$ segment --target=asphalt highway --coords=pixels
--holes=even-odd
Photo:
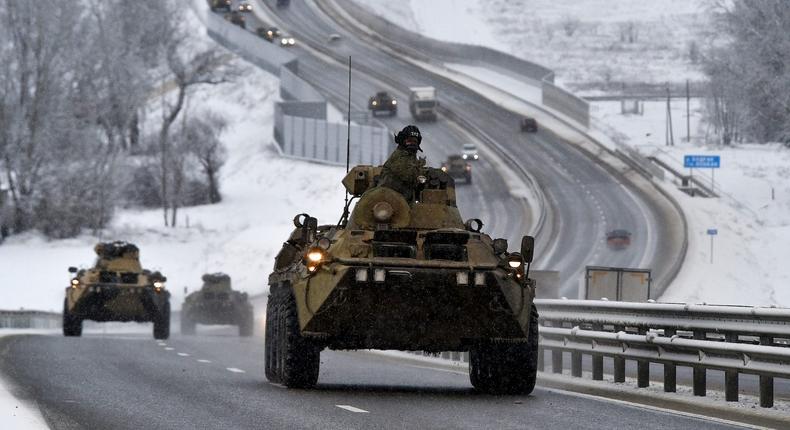
[[[280,428],[361,429],[379,428],[428,429],[468,428],[473,429],[599,429],[603,428],[678,429],[714,429],[734,427],[696,418],[539,388],[529,396],[491,396],[474,393],[465,373],[363,352],[323,352],[318,386],[312,390],[293,390],[268,383],[263,374],[263,338],[237,338],[235,328],[200,328],[197,336],[184,337],[177,335],[165,342],[154,341],[149,333],[87,334],[80,339],[57,336],[13,336],[0,339],[0,369],[11,383],[15,396],[37,403],[49,425],[55,429],[213,429]]]

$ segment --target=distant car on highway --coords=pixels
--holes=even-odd
[[[232,9],[231,4],[231,0],[212,0],[210,4],[211,4],[211,10],[214,11],[223,10],[227,12],[231,12]]]
[[[237,25],[243,29],[246,29],[246,19],[242,14],[237,11],[232,12],[224,15],[224,18],[229,21],[233,24]]]
[[[329,35],[327,39],[328,42],[333,43],[338,41],[342,38],[341,37],[338,33],[333,33]]]
[[[380,91],[369,98],[368,108],[374,116],[381,111],[389,114],[389,116],[393,116],[397,115],[397,101],[386,91]]]
[[[622,250],[626,248],[630,245],[631,241],[631,232],[627,230],[623,229],[615,229],[606,233],[607,246],[614,250]]]
[[[252,6],[251,4],[246,2],[243,2],[239,4],[238,9],[239,12],[252,12]]]
[[[479,159],[479,155],[475,144],[469,143],[463,144],[462,153],[462,159],[467,160],[473,161]]]
[[[286,35],[282,35],[280,38],[280,45],[283,47],[291,47],[295,45],[295,40],[296,39],[291,36]]]
[[[441,170],[450,176],[455,179],[464,179],[467,184],[472,184],[472,165],[463,159],[462,155],[450,155],[446,161],[442,163]]]
[[[276,27],[262,27],[257,28],[256,32],[259,36],[268,41],[271,42],[281,37],[281,31]]]
[[[536,119],[531,117],[526,117],[521,120],[520,127],[522,132],[533,132],[533,133],[538,131],[538,125]]]

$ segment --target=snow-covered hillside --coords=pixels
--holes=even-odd
[[[682,82],[686,79],[699,80],[703,78],[695,62],[706,39],[708,26],[706,11],[709,3],[703,0],[660,0],[654,1],[630,0],[446,0],[394,2],[385,0],[356,0],[382,16],[402,26],[436,39],[488,46],[546,66],[555,70],[558,83],[574,90],[598,88],[611,82],[646,83]]]

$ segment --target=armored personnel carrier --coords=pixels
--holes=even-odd
[[[348,203],[339,224],[318,226],[317,219],[301,213],[294,218],[295,229],[276,257],[274,269],[269,278],[270,293],[267,308],[265,340],[265,372],[268,379],[291,387],[311,387],[317,383],[321,349],[381,349],[470,352],[470,381],[477,390],[490,393],[530,393],[534,387],[537,368],[538,338],[537,312],[534,306],[535,282],[528,277],[535,239],[526,235],[522,240],[520,252],[509,252],[506,239],[493,239],[482,231],[482,221],[475,219],[463,221],[457,207],[454,180],[439,169],[422,167],[415,186],[414,201],[408,201],[398,192],[375,184],[382,167],[357,166],[343,179],[343,185],[358,202],[349,216]]]
[[[142,269],[139,258],[139,249],[131,243],[117,241],[106,243],[99,243],[94,248],[97,258],[93,267],[79,270],[75,267],[69,267],[69,272],[74,274],[66,291],[63,313],[63,332],[65,336],[80,336],[82,332],[82,321],[89,320],[104,322],[111,321],[132,322],[154,322],[153,333],[155,339],[165,339],[169,338],[170,322],[170,294],[165,288],[166,278],[160,273]]]
[[[181,333],[187,335],[195,334],[196,324],[219,325],[237,325],[239,330],[239,336],[247,337],[253,335],[253,309],[248,299],[247,293],[232,290],[230,276],[223,273],[216,273],[202,275],[203,285],[201,289],[188,295],[183,303],[181,313]]]

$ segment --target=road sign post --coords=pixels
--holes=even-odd
[[[707,230],[707,233],[710,237],[710,263],[713,264],[713,248],[714,236],[718,234],[717,229],[711,228]]]
[[[721,161],[719,155],[684,155],[684,167],[690,169],[690,176],[693,175],[693,168],[711,168],[711,191],[715,193],[714,169],[720,168]]]

